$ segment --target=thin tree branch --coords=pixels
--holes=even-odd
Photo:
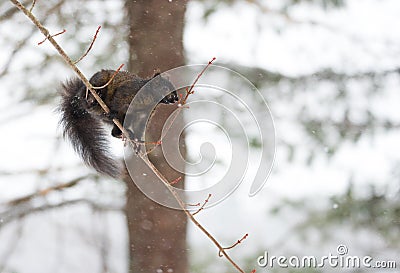
[[[106,87],[112,82],[116,75],[117,75],[124,65],[125,64],[121,64],[113,74],[110,78],[107,83],[101,86],[92,87],[97,90],[97,89],[101,89]]]
[[[146,155],[150,153],[156,149],[159,145],[161,145],[163,140],[169,131],[182,110],[183,109],[187,108],[186,104],[188,97],[194,93],[194,87],[197,83],[200,78],[209,67],[216,59],[216,57],[213,57],[197,76],[190,87],[191,88],[186,88],[186,92],[184,97],[180,93],[181,97],[178,106],[179,108],[172,114],[174,115],[167,126],[166,127],[163,131],[159,141],[155,142],[153,147],[146,152]]]
[[[189,89],[186,89],[186,94],[182,101],[180,101],[181,105],[187,104],[186,103],[186,102],[189,96],[194,93],[194,87],[197,83],[200,78],[213,62],[216,58],[214,56],[197,76],[192,84]]]
[[[227,250],[231,249],[235,247],[239,244],[243,242],[248,236],[247,232],[241,239],[237,241],[232,245],[228,247],[223,248],[226,250]],[[220,252],[219,254],[220,258],[222,256]]]
[[[196,212],[192,213],[193,217],[194,216],[204,209],[204,208],[209,201],[210,197],[211,199],[212,194],[210,193],[207,198]]]
[[[55,37],[62,34],[66,32],[65,28],[64,30],[57,33],[53,35],[51,35],[51,37]],[[40,45],[44,43],[48,38],[45,38],[45,39],[38,43],[38,45]]]
[[[103,205],[88,199],[75,199],[73,200],[69,200],[65,201],[55,204],[46,204],[39,206],[34,206],[31,204],[24,203],[20,205],[14,206],[13,210],[8,210],[4,212],[0,213],[0,219],[3,219],[0,223],[0,229],[9,223],[17,219],[23,218],[34,213],[45,211],[71,205],[80,204],[85,204],[89,206],[94,210],[107,211],[123,211],[123,207],[117,206]]]
[[[70,188],[76,185],[83,180],[87,178],[93,177],[93,175],[86,175],[74,179],[70,181],[69,182],[54,186],[41,190],[38,191],[32,194],[27,195],[7,202],[6,206],[15,206],[25,202],[27,202],[37,197],[44,196],[51,192],[55,191],[59,191],[68,188]]]
[[[31,13],[36,3],[36,0],[33,0],[32,3],[31,7],[30,8],[29,10]]]
[[[97,36],[101,28],[101,26],[98,26],[98,27],[91,43],[89,47],[86,51],[79,59],[74,62],[74,64],[76,64],[81,61],[84,57],[86,57],[89,52],[93,46],[94,43],[97,38]]]

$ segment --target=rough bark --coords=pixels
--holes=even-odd
[[[130,244],[130,272],[176,272],[183,273],[188,272],[188,266],[186,248],[186,231],[187,219],[182,211],[170,209],[160,205],[147,198],[136,186],[134,182],[127,177],[127,201],[126,205]],[[186,1],[179,0],[169,1],[150,0],[134,1],[126,0],[126,9],[130,27],[129,42],[130,51],[129,70],[143,77],[149,77],[157,70],[164,71],[184,64],[183,47],[182,41]],[[176,107],[159,105],[146,131],[146,140],[158,140],[165,120]],[[167,164],[163,156],[160,156],[160,149],[157,149],[148,156],[153,164],[171,181],[182,175]],[[181,136],[180,140],[182,151],[184,153],[184,141]],[[155,183],[149,179],[148,183]]]

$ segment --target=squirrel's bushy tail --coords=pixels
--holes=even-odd
[[[117,178],[120,176],[120,168],[116,161],[111,156],[109,152],[109,147],[106,134],[102,126],[101,121],[92,116],[85,108],[85,102],[86,87],[80,79],[76,78],[63,84],[61,93],[62,99],[59,109],[61,113],[61,118],[60,123],[63,128],[63,136],[70,140],[75,150],[82,158],[86,164],[94,168],[99,172]]]

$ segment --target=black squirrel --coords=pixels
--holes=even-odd
[[[144,93],[139,99],[139,103],[151,105],[155,98],[158,103],[170,104],[178,101],[178,96],[173,84],[158,73],[151,78],[144,79],[126,71],[102,70],[91,76],[90,83],[95,87],[106,87],[95,90],[100,97],[110,109],[110,113],[106,114],[94,97],[79,78],[73,78],[62,85],[61,94],[62,99],[59,108],[61,115],[60,123],[63,128],[63,136],[71,141],[74,149],[81,157],[86,164],[94,168],[100,173],[116,178],[120,177],[121,173],[121,169],[118,163],[114,160],[109,151],[107,136],[103,127],[103,123],[113,125],[112,119],[117,118],[123,124],[130,104],[134,97],[143,86],[145,88]],[[111,135],[118,138],[122,138],[122,131],[114,124]],[[129,131],[130,138],[141,139],[143,132],[135,132]],[[107,84],[113,76],[111,83]]]

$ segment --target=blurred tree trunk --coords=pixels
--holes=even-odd
[[[130,272],[144,272],[148,273],[157,272],[174,272],[183,273],[188,272],[188,266],[186,248],[186,233],[187,219],[183,212],[167,208],[156,203],[146,197],[137,187],[130,178],[127,178],[127,198],[126,211],[129,232],[130,260]],[[183,45],[182,41],[186,0],[172,1],[146,0],[134,1],[126,0],[126,8],[128,21],[130,28],[130,32],[128,41],[130,50],[129,70],[143,77],[152,76],[156,70],[164,71],[184,64]],[[160,105],[152,119],[146,132],[146,140],[159,140],[162,127],[166,119],[177,106],[170,106]],[[183,175],[169,167],[161,152],[157,149],[148,156],[155,166],[171,181]],[[180,137],[180,146],[184,153],[184,139]],[[149,179],[148,183],[155,183]],[[145,175],[140,179],[146,179]]]

